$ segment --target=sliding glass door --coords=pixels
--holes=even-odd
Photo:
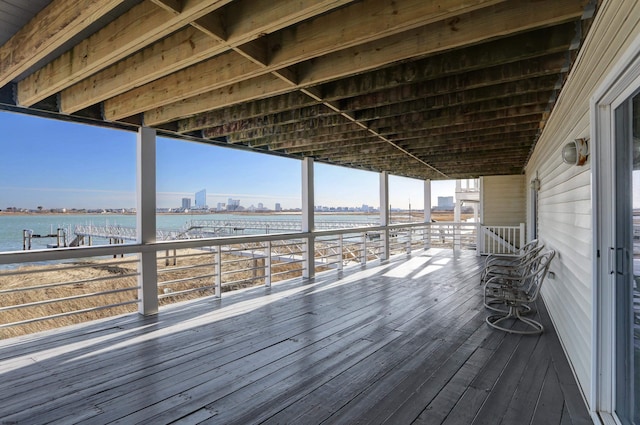
[[[640,257],[640,94],[637,94],[617,108],[615,112],[615,187],[615,245],[612,249],[615,260],[614,275],[614,287],[615,344],[613,356],[615,367],[615,413],[624,425],[640,424]]]

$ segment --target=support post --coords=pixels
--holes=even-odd
[[[461,180],[456,180],[456,191],[454,213],[454,222],[457,223],[461,222],[461,212],[462,202],[460,198],[461,197],[462,189]]]
[[[302,233],[309,233],[304,254],[304,265],[303,278],[309,279],[314,277],[315,273],[315,248],[313,232],[315,228],[314,217],[314,163],[313,158],[307,157],[302,160]]]
[[[431,208],[431,181],[432,180],[428,179],[424,181],[424,223],[426,223],[425,227],[424,240],[424,248],[428,250],[431,246]]]
[[[154,129],[141,126],[137,135],[137,208],[136,212],[137,228],[137,243],[143,245],[156,242],[156,133]],[[156,251],[143,251],[139,255],[139,313],[145,315],[152,315],[158,313],[158,296]]]
[[[380,225],[385,227],[382,237],[381,260],[388,260],[390,256],[390,243],[389,239],[390,235],[388,225],[389,227],[389,185],[388,172],[384,171],[380,173],[380,182],[379,186],[380,192]]]

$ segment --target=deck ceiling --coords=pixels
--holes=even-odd
[[[53,114],[65,119],[94,120],[107,125],[143,125],[186,137],[298,157],[311,157],[324,162],[418,178],[441,179],[522,173],[587,32],[597,7],[597,0],[356,0],[115,0],[91,1],[61,0],[31,2],[28,11],[17,0],[0,0],[0,22],[21,22],[21,27],[0,30],[0,108],[39,114]]]

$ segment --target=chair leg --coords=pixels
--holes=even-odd
[[[488,316],[486,319],[487,324],[492,327],[509,333],[522,334],[539,334],[543,332],[544,328],[542,324],[530,318],[522,317],[519,308],[516,306],[509,306],[509,313],[497,314]],[[513,324],[518,321],[520,321],[526,324],[532,330],[519,330],[507,327],[505,322]]]

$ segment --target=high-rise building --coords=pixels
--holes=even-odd
[[[240,205],[240,201],[239,199],[235,199],[229,198],[227,204],[227,210],[230,211],[235,211],[239,209]]]
[[[191,199],[189,198],[182,198],[182,209],[186,210],[191,209]]]
[[[206,201],[206,189],[204,189],[200,191],[195,193],[195,207],[198,209],[207,209],[208,207]]]
[[[438,199],[438,208],[441,209],[453,209],[454,207],[454,200],[453,196],[438,196],[437,201]]]
[[[280,203],[275,203],[275,211],[278,212],[282,211],[282,208]]]

